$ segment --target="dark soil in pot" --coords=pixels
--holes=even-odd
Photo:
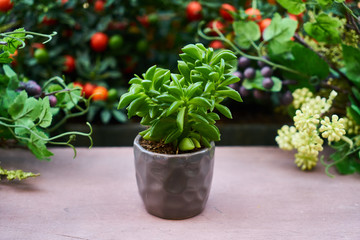
[[[156,153],[167,154],[177,154],[190,153],[202,150],[203,148],[199,148],[189,151],[184,152],[179,150],[172,144],[171,143],[167,144],[164,143],[160,141],[160,142],[151,141],[141,138],[139,141],[140,145],[145,149],[152,152]]]

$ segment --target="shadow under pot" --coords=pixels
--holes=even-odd
[[[138,135],[134,141],[134,149],[136,176],[139,193],[144,203],[146,210],[151,214],[161,218],[170,219],[186,219],[200,214],[204,209],[209,196],[213,174],[215,146],[212,141],[211,148],[206,148],[196,152],[183,154],[161,154],[152,152],[145,149],[138,143],[142,136]]]

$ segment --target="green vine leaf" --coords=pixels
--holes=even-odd
[[[293,37],[295,32],[297,28],[297,21],[295,21],[289,18],[282,18],[277,12],[272,19],[271,24],[264,30],[263,37],[265,41],[270,41],[285,42],[289,41],[291,37]]]
[[[233,23],[233,28],[236,36],[235,41],[239,46],[245,49],[247,49],[251,46],[252,42],[259,40],[261,36],[260,30],[258,24],[252,21],[237,21]]]
[[[339,19],[332,17],[325,13],[320,13],[322,14],[317,15],[315,19],[315,22],[311,23],[312,22],[308,22],[304,24],[304,29],[307,33],[308,34],[315,39],[320,42],[333,43],[339,43],[341,40],[339,32],[339,28],[341,27],[342,23]]]
[[[41,160],[45,160],[49,161],[51,156],[53,156],[53,153],[48,150],[46,146],[46,145],[48,138],[45,133],[38,130],[34,129],[35,130],[31,133],[30,140],[27,145],[28,147],[37,158]]]
[[[50,109],[49,98],[47,97],[43,98],[45,99],[38,100],[41,102],[41,106],[42,106],[41,112],[39,116],[39,120],[38,125],[44,128],[45,128],[50,126],[52,121],[52,115]]]
[[[344,60],[345,64],[344,71],[351,81],[359,87],[360,87],[360,49],[345,45],[342,45],[343,55]]]
[[[25,103],[28,96],[26,92],[24,91],[22,91],[14,100],[12,104],[9,107],[9,108],[8,112],[13,119],[16,119],[22,112],[25,106]]]
[[[276,0],[280,5],[286,9],[287,9],[288,12],[294,14],[299,14],[306,10],[306,4],[301,0]]]
[[[326,7],[332,4],[333,2],[333,0],[316,0],[322,7]]]

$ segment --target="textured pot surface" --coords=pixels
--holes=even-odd
[[[147,211],[151,214],[162,218],[171,219],[183,219],[192,217],[202,212],[205,207],[210,191],[213,173],[215,146],[213,142],[211,148],[192,153],[173,155],[160,154],[145,150],[139,143],[141,136],[137,136],[134,141],[135,166],[137,183],[139,191]]]

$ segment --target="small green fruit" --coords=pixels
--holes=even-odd
[[[42,48],[38,48],[40,49],[36,49],[35,53],[34,51],[34,56],[38,63],[44,63],[48,62],[49,58],[49,56],[47,50]]]
[[[120,35],[115,35],[111,37],[109,41],[109,46],[111,50],[119,50],[122,46],[124,41],[122,36]]]

